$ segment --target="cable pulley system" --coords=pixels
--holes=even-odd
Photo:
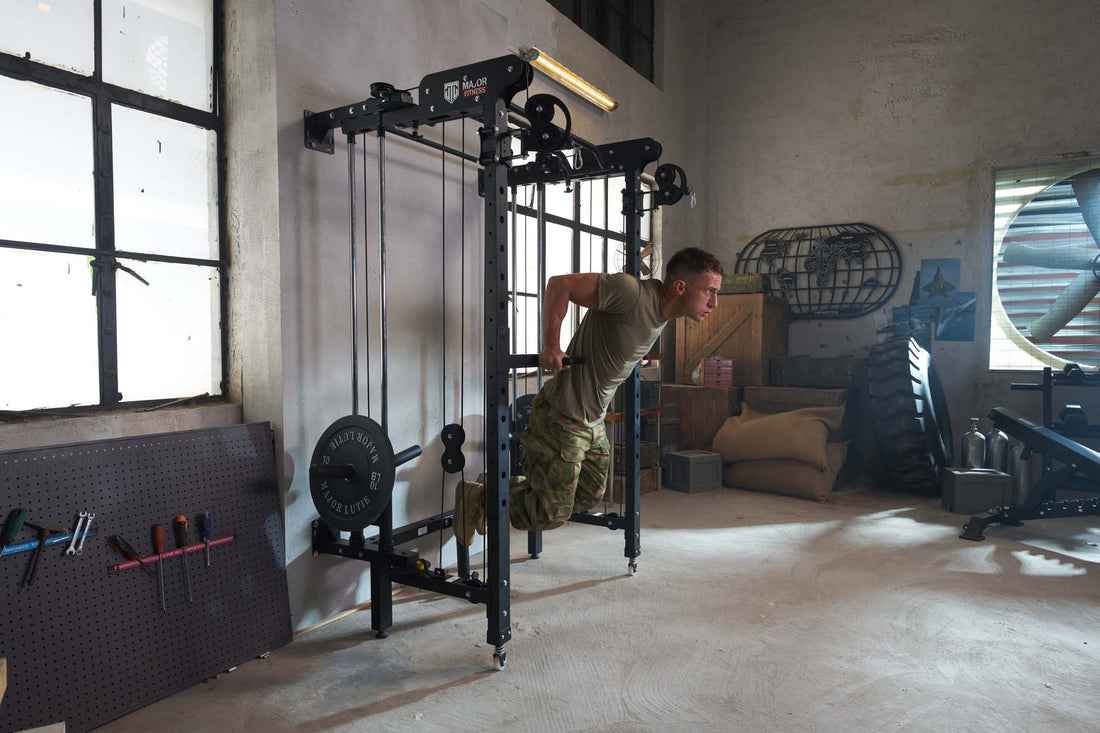
[[[597,145],[576,136],[568,106],[552,94],[534,94],[519,108],[512,99],[532,84],[532,66],[513,54],[424,76],[417,88],[399,89],[387,82],[374,82],[366,100],[318,112],[304,111],[304,144],[308,150],[334,154],[336,128],[347,136],[351,211],[352,413],[333,422],[317,441],[309,467],[310,491],[319,516],[312,526],[313,555],[327,554],[371,562],[371,626],[383,638],[392,624],[393,582],[486,605],[487,641],[493,646],[496,668],[503,668],[510,637],[509,479],[516,421],[508,395],[515,385],[515,370],[538,367],[538,354],[516,354],[508,321],[509,207],[514,231],[517,187],[538,183],[541,226],[545,185],[622,175],[626,271],[638,276],[642,214],[690,194],[684,170],[670,163],[658,167],[656,190],[643,192],[641,173],[661,157],[661,145],[650,137]],[[485,473],[484,577],[470,572],[470,549],[459,542],[457,578],[402,545],[436,534],[440,541],[440,566],[445,531],[455,526],[455,513],[440,506],[440,514],[393,528],[393,492],[397,468],[423,454],[418,444],[395,453],[388,426],[386,259],[386,139],[392,137],[442,152],[443,210],[446,206],[446,156],[461,160],[463,185],[466,165],[476,164],[483,212],[481,339],[483,343],[483,370],[478,377],[484,396],[484,425],[479,460]],[[378,284],[381,378],[381,421],[371,416],[370,358],[367,362],[367,415],[359,414],[354,150],[357,137],[369,134],[378,139]],[[620,516],[574,513],[570,520],[623,531],[629,567],[635,570],[640,549],[640,503],[638,485],[639,419],[636,407],[627,430],[625,511]],[[458,418],[441,428],[442,474],[463,474],[470,459],[462,452],[468,436],[461,422],[466,410],[460,406]],[[461,146],[449,145],[443,127],[447,121],[477,121],[478,150],[467,154],[464,123]],[[448,413],[446,379],[448,347],[444,321],[442,415]],[[638,372],[626,381],[627,401],[637,404]],[[446,224],[443,228],[443,302],[446,311]],[[465,315],[465,198],[463,194],[463,311]],[[518,161],[512,146],[517,137],[524,156],[534,152],[534,161]],[[424,134],[432,126],[442,129],[437,140]],[[465,316],[460,361],[465,366]],[[378,534],[367,537],[367,526],[378,526]],[[540,240],[539,257],[544,257],[545,242]],[[366,184],[366,153],[364,148],[363,179]],[[459,384],[470,381],[463,371]]]

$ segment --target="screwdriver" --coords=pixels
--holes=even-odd
[[[157,563],[158,581],[162,611],[166,610],[162,558],[164,546],[164,526],[161,524],[155,524],[152,528],[152,538],[154,549],[158,557]]]
[[[181,561],[183,565],[188,602],[193,603],[191,584],[189,573],[189,569],[186,560],[186,549],[188,542],[188,521],[185,515],[181,515],[176,516],[173,522],[174,533],[177,546],[181,549]]]
[[[156,577],[155,573],[145,565],[139,554],[119,535],[113,535],[107,539],[108,547],[129,560],[138,562],[142,570],[152,577]]]
[[[204,550],[205,564],[206,568],[211,566],[210,551],[210,544],[212,525],[211,515],[207,513],[200,513],[198,517],[200,525],[200,536],[205,546]]]
[[[0,533],[0,554],[10,545],[17,534],[21,531],[27,515],[27,509],[18,508],[12,510],[9,514]]]

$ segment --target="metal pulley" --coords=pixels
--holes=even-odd
[[[686,174],[680,166],[669,163],[659,165],[655,172],[654,176],[658,189],[655,195],[660,205],[672,205],[676,203],[686,194],[690,194],[691,190],[687,187]]]
[[[536,94],[528,99],[524,107],[524,115],[531,126],[522,137],[522,146],[524,154],[531,151],[546,152],[560,151],[571,146],[571,116],[568,109],[561,100],[551,94]],[[564,114],[564,129],[553,123],[558,108]]]
[[[345,531],[358,531],[375,522],[390,502],[397,467],[420,455],[422,451],[420,445],[413,445],[395,456],[391,442],[381,426],[369,417],[358,415],[348,415],[334,422],[321,437],[314,450],[309,471],[311,494],[315,506],[322,520],[333,528]]]

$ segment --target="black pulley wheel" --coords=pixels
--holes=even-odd
[[[377,519],[391,500],[396,471],[395,457],[391,442],[380,425],[369,417],[350,415],[339,419],[328,428],[319,440],[312,456],[310,470],[310,485],[312,498],[321,519],[331,527],[345,531],[355,531],[365,528]]]
[[[872,346],[867,362],[868,396],[872,424],[886,472],[898,487],[909,492],[932,495],[940,494],[942,471],[953,462],[953,440],[947,403],[938,374],[932,362],[931,355],[913,339],[895,339]]]

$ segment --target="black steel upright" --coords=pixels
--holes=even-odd
[[[508,479],[510,428],[510,408],[508,399],[510,342],[508,319],[509,302],[507,284],[509,242],[507,216],[508,167],[504,159],[506,150],[511,150],[505,100],[497,98],[484,105],[483,125],[480,129],[480,161],[483,167],[485,232],[484,252],[485,418],[485,455],[489,592],[487,642],[493,645],[498,659],[503,662],[504,644],[511,638],[509,580],[509,531],[510,525]]]
[[[628,419],[624,423],[624,472],[625,524],[624,528],[625,544],[624,552],[631,573],[636,572],[640,546],[640,370],[637,363],[626,381],[624,395]],[[639,254],[642,246],[641,233],[641,219],[644,208],[641,186],[641,175],[645,162],[637,163],[632,161],[625,173],[625,187],[622,193],[622,211],[626,222],[625,271],[636,277],[640,276]]]

